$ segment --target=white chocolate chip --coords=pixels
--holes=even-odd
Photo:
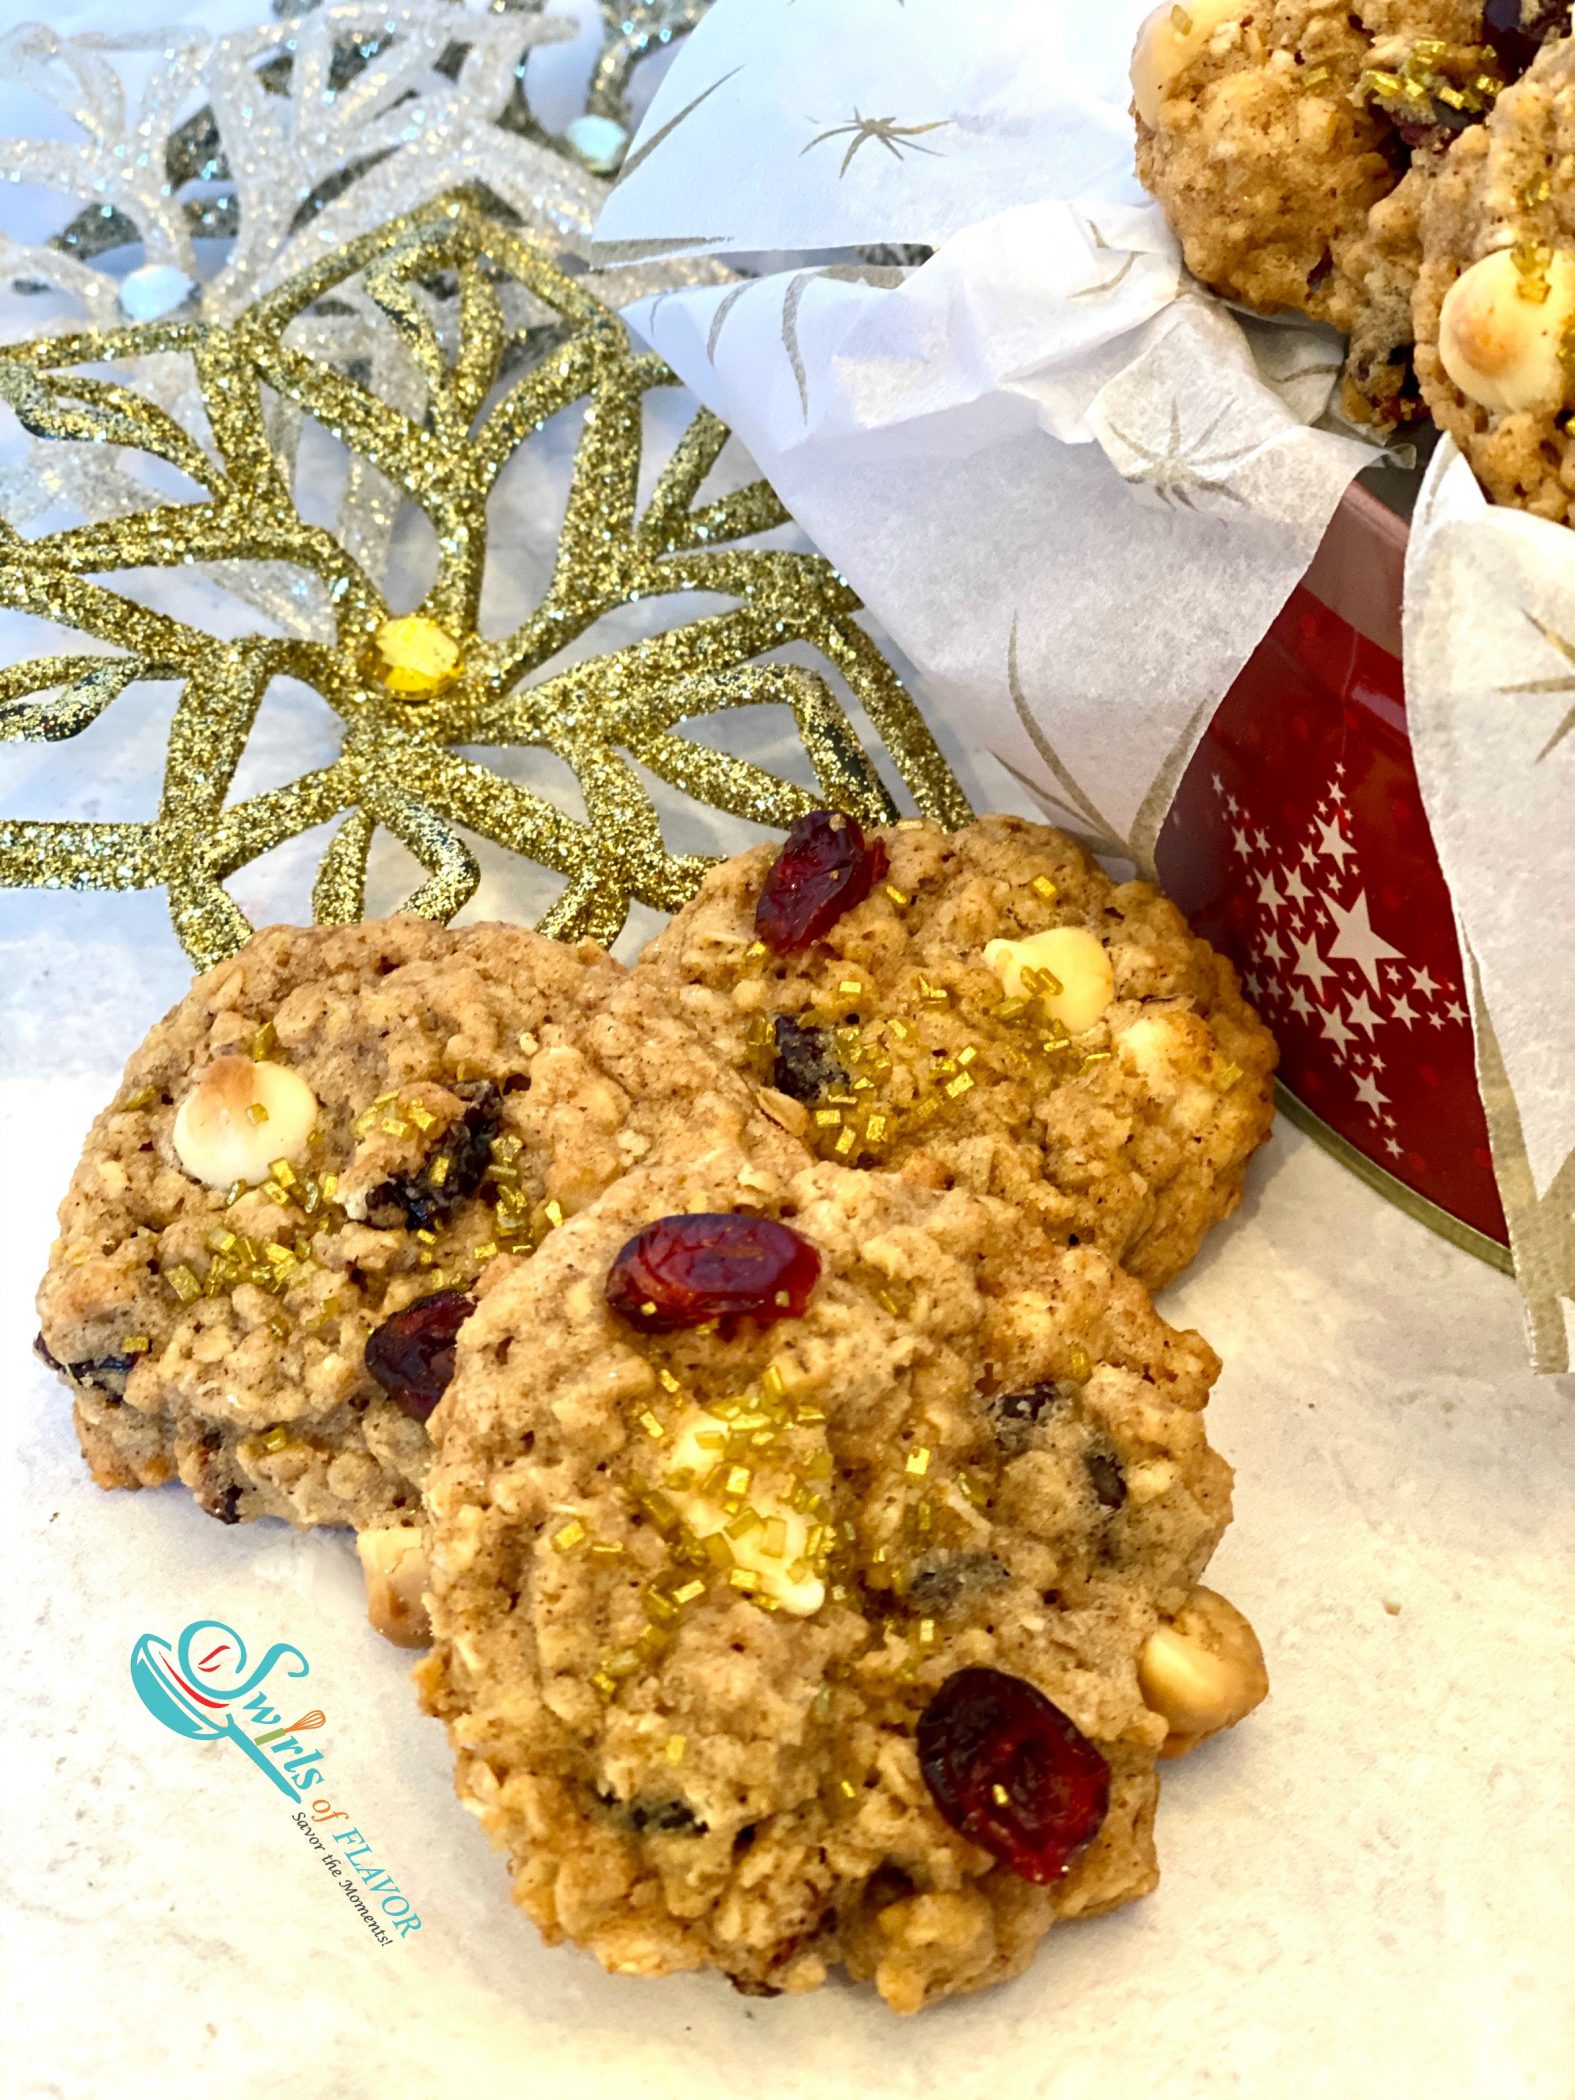
[[[1116,1036],[1114,1045],[1123,1064],[1136,1070],[1152,1095],[1166,1102],[1169,1116],[1186,1128],[1201,1131],[1217,1112],[1219,1095],[1198,1076],[1197,1021],[1191,1016],[1171,1007],[1142,1012]]]
[[[1042,997],[1042,1007],[1074,1036],[1096,1025],[1114,997],[1114,975],[1109,955],[1097,937],[1082,927],[1056,927],[1019,940],[995,939],[985,945],[984,960],[1000,980],[1008,998],[1028,997],[1034,990],[1025,973],[1043,971],[1057,982],[1061,988]]]
[[[1457,279],[1443,301],[1439,327],[1439,356],[1450,379],[1469,399],[1494,412],[1553,411],[1562,406],[1570,391],[1571,375],[1564,358],[1565,335],[1575,317],[1575,259],[1561,252],[1552,255],[1543,271],[1522,271],[1510,249],[1483,256]],[[1545,283],[1546,297],[1526,297],[1528,288]]]
[[[369,1622],[394,1644],[409,1647],[425,1647],[432,1637],[424,1597],[429,1578],[423,1529],[416,1525],[370,1528],[359,1533],[356,1543],[366,1586]]]
[[[294,1071],[281,1065],[231,1054],[214,1060],[182,1103],[174,1122],[173,1144],[183,1169],[195,1179],[215,1188],[227,1188],[236,1182],[259,1183],[267,1179],[271,1164],[281,1158],[294,1164],[301,1159],[317,1119],[318,1103],[310,1087]]]
[[[1138,1661],[1139,1684],[1146,1704],[1165,1719],[1170,1729],[1160,1754],[1169,1757],[1181,1756],[1209,1735],[1234,1725],[1260,1703],[1268,1692],[1268,1679],[1259,1640],[1245,1617],[1217,1592],[1200,1586],[1171,1623],[1160,1625],[1145,1644]]]
[[[1145,126],[1156,126],[1162,102],[1181,73],[1197,57],[1222,23],[1236,19],[1242,10],[1243,0],[1188,0],[1185,6],[1168,4],[1168,0],[1149,15],[1139,29],[1132,56],[1130,74],[1136,109]]]
[[[814,1572],[793,1580],[788,1570],[806,1558],[810,1529],[809,1518],[752,1484],[744,1498],[763,1521],[740,1537],[727,1537],[735,1566],[758,1576],[760,1590],[791,1615],[811,1617],[825,1602],[825,1583]],[[735,1520],[709,1492],[673,1485],[673,1474],[688,1475],[703,1482],[719,1465],[719,1445],[700,1440],[726,1437],[731,1424],[695,1409],[675,1429],[662,1484],[690,1529],[701,1539],[725,1529]],[[781,1550],[768,1551],[774,1527],[781,1524]]]

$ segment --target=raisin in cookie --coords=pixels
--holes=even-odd
[[[132,1057],[116,1101],[96,1120],[60,1214],[60,1232],[39,1297],[41,1351],[72,1387],[79,1441],[100,1486],[133,1487],[179,1478],[224,1522],[267,1515],[367,1529],[414,1521],[430,1452],[428,1427],[477,1273],[498,1250],[527,1247],[625,1171],[669,1146],[748,1141],[769,1152],[790,1142],[755,1110],[747,1087],[692,1035],[650,982],[637,983],[591,943],[573,949],[511,926],[448,930],[415,917],[336,928],[272,928],[200,979]]]
[[[1007,1204],[817,1163],[785,1179],[716,1155],[708,1164],[640,1170],[562,1228],[531,1262],[494,1265],[461,1338],[429,1489],[434,1648],[416,1676],[455,1747],[457,1790],[510,1860],[515,1898],[553,1944],[570,1938],[621,1974],[718,1967],[748,1993],[813,1989],[838,1962],[904,2012],[1020,1972],[1052,1923],[1110,1909],[1153,1888],[1156,1758],[1242,1716],[1267,1687],[1255,1641],[1231,1607],[1194,1587],[1229,1518],[1230,1468],[1207,1444],[1201,1415],[1217,1362],[1202,1338],[1166,1327],[1139,1286],[1093,1249],[1051,1250]]]
[[[1569,431],[1575,388],[1575,40],[1550,43],[1522,80],[1502,94],[1487,122],[1457,142],[1429,189],[1422,215],[1422,264],[1414,301],[1417,372],[1434,419],[1453,436],[1492,498],[1564,524],[1575,523],[1575,444]]]
[[[990,816],[955,834],[914,822],[872,835],[850,884],[837,885],[836,842],[859,837],[847,818],[806,818],[779,854],[766,845],[717,868],[638,965],[672,996],[700,1035],[770,1089],[793,1129],[840,1165],[889,1166],[934,1186],[959,1185],[1017,1202],[1059,1240],[1095,1244],[1154,1288],[1185,1268],[1208,1228],[1236,1207],[1248,1158],[1271,1126],[1274,1045],[1241,996],[1233,967],[1189,931],[1178,910],[1146,883],[1113,884],[1064,833],[1012,817]],[[791,913],[815,909],[816,883],[833,883],[828,912],[801,930]]]

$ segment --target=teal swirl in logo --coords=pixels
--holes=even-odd
[[[293,1665],[284,1674],[296,1679],[308,1675],[310,1666],[301,1651],[288,1643],[274,1643],[248,1675],[246,1646],[239,1635],[224,1623],[206,1618],[187,1625],[175,1647],[158,1635],[145,1634],[135,1642],[130,1661],[131,1677],[141,1703],[164,1727],[196,1742],[228,1739],[236,1743],[289,1799],[296,1800],[296,1789],[236,1723],[229,1710],[232,1703],[255,1691],[287,1658]]]

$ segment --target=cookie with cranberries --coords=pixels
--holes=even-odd
[[[570,1939],[622,1975],[717,1968],[748,1994],[811,1990],[840,1965],[905,2013],[1020,1972],[1052,1925],[1121,1905],[1153,1887],[1157,1759],[1240,1717],[1266,1688],[1250,1628],[1198,1580],[1230,1516],[1230,1469],[1207,1443],[1202,1412],[1217,1363],[1205,1341],[1166,1326],[1139,1285],[1093,1248],[1053,1248],[1007,1203],[819,1162],[786,1175],[720,1156],[634,1172],[561,1227],[531,1260],[493,1263],[462,1330],[428,1491],[434,1648],[417,1673],[427,1707],[448,1724],[459,1794],[508,1858],[513,1895],[551,1944]]]
[[[756,1107],[746,1083],[696,1037],[653,983],[635,981],[595,945],[566,946],[513,926],[454,929],[403,917],[336,928],[274,927],[202,977],[133,1055],[115,1099],[95,1122],[60,1213],[60,1233],[39,1296],[41,1352],[71,1388],[81,1447],[101,1486],[137,1487],[179,1478],[223,1522],[266,1516],[375,1534],[416,1523],[436,1410],[477,1276],[500,1251],[525,1252],[627,1170],[671,1149],[744,1142],[768,1156],[798,1150]]]
[[[1150,884],[1112,882],[1064,832],[1010,816],[989,816],[954,834],[917,821],[865,835],[839,817],[836,863],[855,868],[837,911],[825,910],[812,857],[794,847],[761,846],[712,870],[689,905],[647,950],[635,972],[673,999],[699,1035],[764,1089],[784,1125],[837,1165],[892,1170],[934,1188],[958,1185],[1014,1201],[1061,1243],[1097,1245],[1154,1289],[1186,1267],[1207,1230],[1239,1203],[1247,1161],[1271,1127],[1274,1044],[1243,999],[1235,972]]]

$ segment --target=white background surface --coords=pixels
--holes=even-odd
[[[1168,1772],[1158,1834],[1165,1878],[1155,1897],[1112,1918],[1057,1933],[1021,1982],[900,2027],[864,1993],[836,1987],[807,2000],[744,2001],[717,1979],[611,1980],[574,1952],[546,1952],[508,1902],[503,1868],[451,1796],[442,1731],[416,1711],[401,1656],[365,1631],[354,1553],[344,1539],[215,1526],[179,1492],[104,1497],[84,1475],[59,1388],[26,1354],[54,1204],[127,1052],[187,982],[160,897],[0,895],[0,1385],[7,1413],[3,1577],[14,1620],[0,1860],[8,1887],[1,2088],[9,2097],[287,2093],[295,2100],[431,2094],[829,2100],[866,2093],[1092,2100],[1238,2095],[1289,2100],[1570,2100],[1574,2056],[1575,1850],[1571,1834],[1572,1385],[1524,1373],[1513,1288],[1390,1209],[1294,1132],[1281,1131],[1258,1164],[1246,1206],[1164,1304],[1170,1318],[1202,1327],[1226,1358],[1211,1433],[1238,1468],[1237,1519],[1210,1577],[1250,1611],[1268,1649],[1275,1694],[1248,1726]],[[136,1702],[125,1666],[134,1639],[209,1615],[230,1620],[255,1647],[288,1638],[311,1658],[306,1701],[327,1711],[324,1794],[348,1810],[424,1918],[418,1936],[380,1950],[323,1873],[280,1796],[239,1755],[170,1736]],[[10,816],[150,811],[159,731],[106,719],[76,751],[0,751],[0,809]],[[495,874],[481,902],[494,913],[539,910],[530,882]],[[277,910],[286,868],[246,877],[248,907]],[[964,781],[981,806],[1011,799],[963,756]],[[115,9],[56,9],[57,27],[116,19]],[[295,757],[288,717],[263,763]],[[0,622],[0,660],[21,651]]]

